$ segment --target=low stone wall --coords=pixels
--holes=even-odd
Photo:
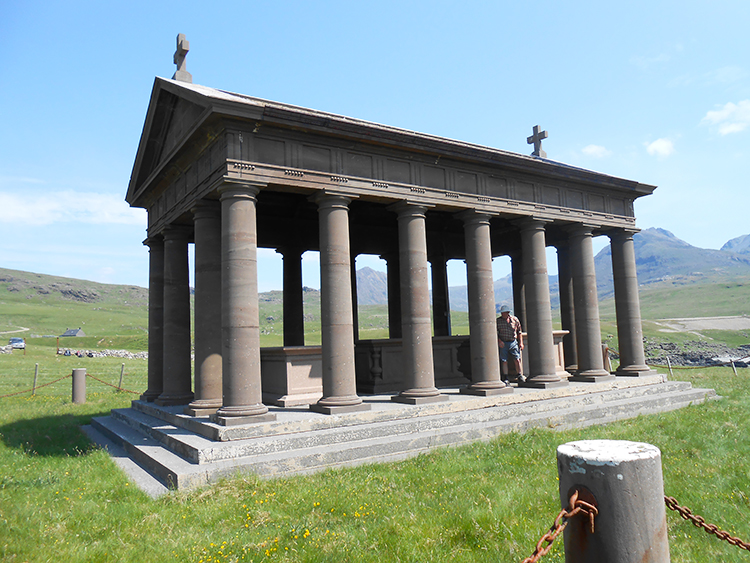
[[[134,353],[124,350],[91,350],[67,348],[60,348],[57,355],[65,355],[66,351],[72,356],[77,356],[79,355],[87,357],[114,357],[128,359],[148,359],[148,352],[140,352]]]
[[[750,363],[750,345],[742,345],[737,348],[731,348],[721,343],[702,341],[689,341],[682,344],[667,342],[656,342],[645,339],[644,346],[647,363],[657,365],[667,365],[667,356],[673,366],[694,367],[703,367],[726,363],[733,359],[737,367],[748,367]]]

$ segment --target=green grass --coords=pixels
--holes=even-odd
[[[745,279],[732,281],[718,280],[713,282],[684,285],[665,282],[640,287],[639,294],[642,318],[649,319],[681,318],[692,317],[750,315],[750,283]],[[600,313],[603,320],[609,318],[614,319],[614,302],[612,298],[600,301]]]
[[[724,400],[603,426],[559,432],[549,429],[503,435],[490,442],[440,450],[398,463],[370,465],[300,477],[263,481],[246,474],[193,492],[174,492],[154,501],[132,486],[105,453],[91,446],[78,428],[93,417],[127,405],[131,396],[105,387],[90,391],[86,405],[71,405],[69,379],[39,392],[36,397],[22,396],[0,400],[0,557],[5,561],[333,561],[518,561],[529,555],[559,509],[555,449],[560,443],[581,439],[621,439],[650,442],[661,449],[666,492],[722,528],[750,540],[750,370],[742,369],[736,378],[728,367],[678,371],[675,378],[690,378],[696,386],[716,388]],[[668,513],[672,561],[744,561],[747,555]],[[545,560],[563,561],[560,545]],[[2,377],[8,376],[0,357]]]
[[[25,393],[0,399],[0,561],[332,561],[519,561],[528,556],[559,510],[555,448],[570,440],[601,438],[646,441],[661,448],[666,493],[742,539],[750,539],[750,369],[739,369],[736,378],[730,368],[675,370],[675,379],[691,380],[696,386],[716,388],[724,400],[603,426],[559,432],[551,428],[504,435],[490,442],[440,450],[398,463],[370,465],[300,477],[263,481],[246,474],[196,491],[171,493],[154,501],[130,484],[106,453],[90,445],[79,427],[112,409],[126,407],[137,395],[113,389],[125,362],[123,387],[141,393],[147,386],[147,361],[56,356],[54,338],[28,338],[27,354],[0,355],[0,396],[21,391]],[[82,326],[89,336],[64,342],[74,348],[110,348],[147,349],[145,307],[128,288],[86,286],[101,298],[98,303],[79,303],[34,289],[41,278],[30,278],[27,284],[0,280],[0,330],[29,327],[27,334],[59,334],[67,327]],[[749,303],[742,284],[729,285],[708,296],[695,293],[642,295],[644,318],[748,313],[739,305]],[[673,562],[744,561],[747,554],[700,531],[671,513],[667,514]],[[282,306],[277,295],[269,295],[261,304],[261,345],[278,346],[283,341]],[[72,405],[70,378],[38,389],[35,397],[30,395],[36,363],[39,367],[38,385],[44,385],[81,367],[110,385],[87,379],[87,404]],[[359,307],[360,339],[387,337],[386,306]],[[306,344],[320,343],[320,309],[316,300],[306,296]],[[602,333],[616,344],[613,304],[602,303]],[[655,324],[644,321],[644,334],[677,342],[695,339],[695,334],[660,333]],[[706,335],[734,346],[748,341],[743,333],[705,331]],[[452,313],[453,334],[468,334],[468,314]],[[563,561],[560,544],[544,560]],[[15,283],[17,291],[2,290]]]

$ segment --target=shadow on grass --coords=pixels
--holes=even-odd
[[[109,415],[110,410],[99,413],[90,413],[78,415],[66,414],[18,420],[0,427],[0,438],[8,447],[21,449],[26,453],[31,455],[64,457],[83,455],[97,448],[83,433],[80,427],[91,422],[92,417],[105,416]]]

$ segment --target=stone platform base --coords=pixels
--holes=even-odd
[[[93,441],[106,447],[137,485],[153,495],[163,494],[170,488],[184,489],[205,485],[237,472],[250,472],[267,477],[308,473],[332,467],[397,460],[439,447],[490,439],[504,432],[521,431],[534,427],[563,428],[580,427],[680,408],[717,397],[711,389],[693,389],[689,383],[667,381],[664,375],[623,378],[599,383],[571,383],[563,388],[543,389],[514,388],[514,393],[483,397],[462,394],[456,389],[441,389],[448,400],[422,405],[404,405],[391,400],[392,395],[364,396],[369,411],[332,415],[318,414],[306,407],[290,408],[268,407],[277,420],[234,426],[222,426],[211,422],[209,418],[185,415],[182,407],[159,407],[143,401],[133,401],[132,408],[112,410],[111,416],[96,418],[84,429]]]

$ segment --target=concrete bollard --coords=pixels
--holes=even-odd
[[[562,444],[557,451],[561,503],[563,507],[568,507],[570,497],[576,488],[583,489],[580,498],[596,506],[598,510],[594,533],[590,532],[588,520],[579,516],[573,517],[564,531],[565,563],[666,563],[670,561],[660,453],[658,448],[650,444],[625,441],[599,440],[586,440]]]
[[[86,368],[78,368],[72,370],[72,402],[75,404],[85,404],[86,400]]]

